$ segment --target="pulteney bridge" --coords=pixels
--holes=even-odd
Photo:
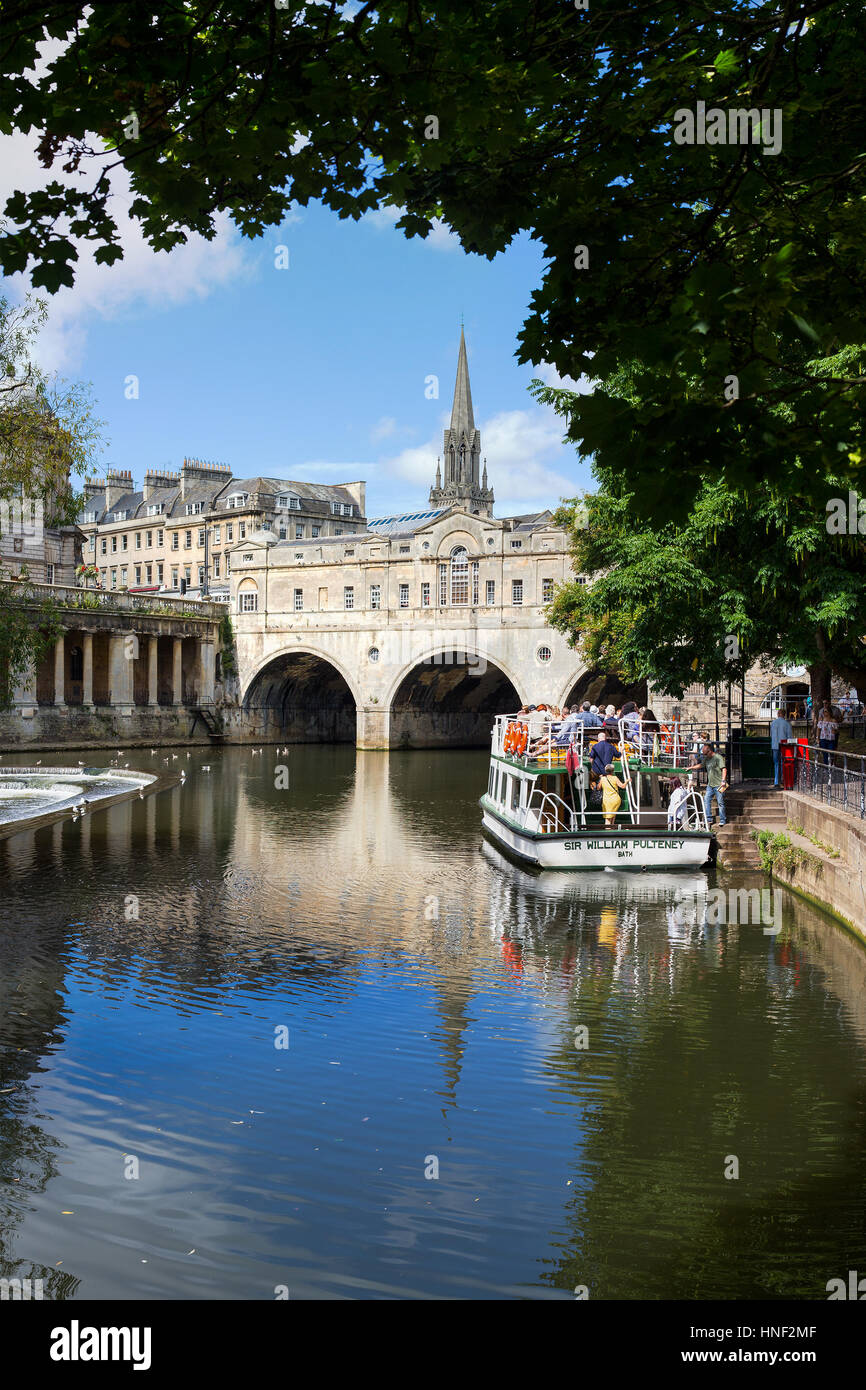
[[[225,712],[228,736],[273,741],[355,741],[360,748],[487,744],[492,714],[543,701],[561,705],[576,697],[585,669],[562,635],[545,624],[545,608],[556,586],[571,574],[566,532],[552,525],[550,514],[499,520],[454,506],[371,522],[369,532],[309,541],[278,541],[263,531],[232,552],[232,614],[238,649],[241,709]]]

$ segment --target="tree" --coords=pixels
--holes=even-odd
[[[90,466],[100,442],[100,423],[93,418],[90,388],[86,384],[65,382],[42,372],[33,358],[36,341],[48,311],[44,302],[30,297],[22,306],[14,307],[0,297],[0,503],[24,499],[41,501],[45,526],[71,524],[79,507],[74,481]]]
[[[40,532],[73,523],[81,502],[75,481],[91,466],[101,444],[101,423],[93,417],[90,388],[84,383],[67,383],[40,370],[34,359],[36,341],[47,310],[43,302],[30,299],[16,309],[0,298],[0,555],[7,547],[2,544],[20,525],[33,523]],[[0,606],[0,708],[8,707],[16,681],[29,665],[35,665],[60,630],[54,605],[36,598],[24,567],[24,576],[13,587],[5,585]],[[0,580],[9,578],[0,562]]]
[[[810,501],[795,502],[767,483],[747,492],[733,489],[722,480],[705,481],[686,523],[673,521],[657,526],[642,518],[632,493],[611,476],[606,476],[597,493],[563,508],[559,519],[572,527],[575,570],[591,576],[591,584],[568,583],[557,592],[549,614],[552,625],[565,632],[590,665],[602,665],[628,679],[645,677],[668,694],[681,698],[689,683],[738,683],[754,663],[807,665],[815,699],[828,697],[831,671],[866,691],[866,542],[860,535],[828,532],[829,512],[816,513]]]
[[[642,511],[688,510],[710,466],[741,488],[750,478],[784,486],[792,456],[809,454],[809,479],[827,471],[855,481],[864,374],[857,346],[866,340],[866,273],[861,252],[866,218],[866,109],[859,98],[866,48],[866,14],[858,0],[722,0],[711,6],[595,0],[584,10],[562,1],[381,0],[350,8],[305,0],[167,0],[158,6],[8,0],[3,9],[0,131],[33,131],[47,174],[42,188],[10,197],[0,260],[5,272],[28,270],[49,291],[74,280],[75,239],[94,243],[96,259],[109,264],[123,255],[111,199],[111,172],[122,166],[133,188],[129,211],[155,249],[170,249],[193,231],[212,237],[216,213],[226,211],[249,237],[281,221],[290,205],[320,199],[345,218],[387,203],[405,210],[398,224],[409,235],[426,236],[441,216],[468,250],[492,258],[522,231],[537,239],[546,260],[521,336],[518,357],[599,384],[568,402],[568,438],[630,482]],[[656,387],[637,404],[607,394],[602,383],[627,361],[644,367]],[[53,41],[39,65],[39,44]]]

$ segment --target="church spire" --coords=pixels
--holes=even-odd
[[[444,466],[442,480],[437,460],[436,482],[430,492],[430,506],[436,508],[457,505],[476,515],[492,516],[493,494],[487,485],[486,474],[483,483],[480,478],[481,436],[475,425],[470,385],[468,359],[464,330],[461,323],[461,330],[457,368],[450,424],[444,433]]]
[[[464,433],[468,440],[475,429],[470,386],[468,363],[464,332],[462,326],[456,380],[452,408],[450,429],[458,440]]]

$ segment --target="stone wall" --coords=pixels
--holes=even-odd
[[[108,746],[150,746],[166,744],[209,744],[210,740],[201,722],[197,723],[194,734],[190,735],[193,717],[186,709],[166,707],[134,707],[129,712],[111,707],[57,709],[51,706],[37,706],[31,718],[24,718],[17,712],[0,712],[0,751],[56,750]]]
[[[777,865],[773,875],[793,890],[827,908],[855,931],[866,942],[866,823],[846,812],[832,808],[812,798],[793,791],[784,791],[783,796],[788,824],[802,826],[807,835],[813,835],[840,854],[836,860],[816,847],[805,850],[803,860],[789,868]]]

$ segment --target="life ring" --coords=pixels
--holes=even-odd
[[[510,754],[512,745],[514,724],[510,722],[506,725],[503,742],[503,752],[506,754]]]
[[[659,737],[661,752],[666,753],[672,752],[673,747],[673,732],[668,726],[662,725],[660,731]]]
[[[526,725],[519,727],[517,732],[514,750],[515,756],[519,757],[523,754],[527,746],[528,740],[528,731]]]

